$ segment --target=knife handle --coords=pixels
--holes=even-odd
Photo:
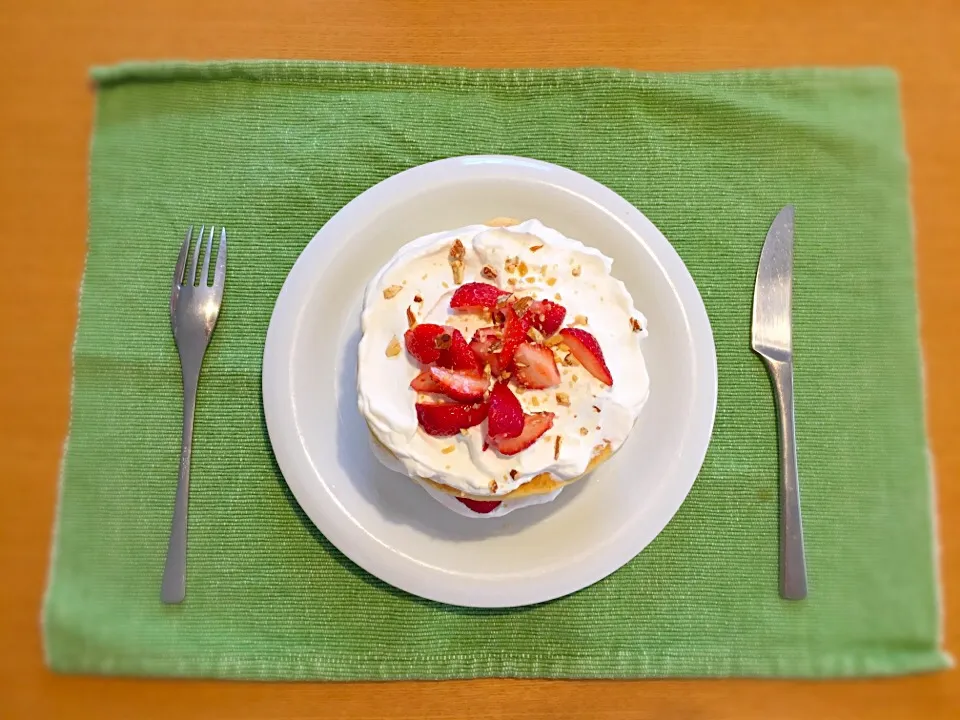
[[[807,597],[807,581],[801,511],[794,414],[793,389],[793,371],[792,360],[779,360],[764,357],[773,384],[778,412],[780,460],[780,590],[783,599],[799,600]]]

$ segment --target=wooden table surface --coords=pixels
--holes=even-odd
[[[960,652],[960,376],[953,365],[960,354],[960,293],[953,288],[960,269],[960,4],[954,0],[660,1],[575,0],[560,2],[407,0],[403,1],[270,0],[125,2],[121,0],[6,0],[0,11],[0,184],[0,333],[0,418],[4,496],[0,518],[0,717],[273,718],[581,718],[585,719],[676,718],[960,717],[960,674],[956,671],[892,680],[825,682],[755,681],[505,681],[357,684],[271,684],[60,677],[43,667],[38,617],[46,573],[58,467],[68,416],[71,347],[85,246],[88,149],[93,103],[88,66],[132,59],[299,58],[390,61],[475,66],[604,66],[664,71],[794,65],[889,65],[900,71],[913,188],[929,424],[936,464],[948,648]]]

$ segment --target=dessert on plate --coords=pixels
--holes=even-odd
[[[369,281],[364,298],[358,372],[358,403],[370,429],[373,451],[386,466],[409,476],[445,507],[471,517],[496,517],[525,506],[552,501],[564,488],[605,461],[623,445],[647,398],[650,385],[641,350],[647,324],[622,282],[611,276],[611,258],[538,222],[500,218],[481,224],[428,235],[408,243]]]

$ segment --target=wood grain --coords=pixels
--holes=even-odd
[[[581,718],[585,719],[672,718],[956,717],[960,709],[960,683],[957,671],[903,679],[852,682],[726,681],[503,681],[361,684],[255,684],[60,677],[43,668],[38,619],[46,570],[59,458],[68,416],[71,346],[84,250],[87,158],[93,96],[86,76],[89,65],[132,59],[260,57],[370,60],[478,66],[558,66],[601,65],[650,70],[679,70],[798,65],[891,65],[901,73],[916,221],[929,422],[937,470],[948,648],[960,650],[960,584],[960,380],[952,365],[960,353],[960,304],[954,285],[960,266],[960,133],[960,4],[947,0],[760,2],[628,2],[619,0],[446,2],[442,0],[378,1],[238,0],[232,3],[171,0],[153,2],[6,0],[0,13],[2,73],[0,80],[0,268],[2,471],[6,493],[0,516],[0,559],[4,586],[0,596],[0,717],[276,718]]]

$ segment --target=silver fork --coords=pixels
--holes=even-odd
[[[226,268],[226,229],[221,231],[212,287],[208,284],[212,245],[215,227],[210,228],[203,259],[201,274],[197,278],[197,266],[205,228],[201,227],[188,275],[184,275],[194,227],[190,226],[180,251],[173,279],[170,303],[171,323],[180,358],[183,384],[183,423],[181,456],[173,518],[162,583],[161,598],[164,603],[181,603],[185,596],[187,529],[190,463],[196,395],[203,358],[218,318],[223,294]]]

